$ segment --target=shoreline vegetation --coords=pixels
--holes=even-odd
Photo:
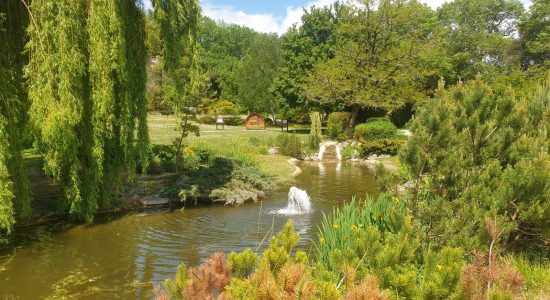
[[[316,155],[317,149],[307,148],[307,134],[281,132],[280,128],[268,128],[264,130],[247,130],[242,126],[226,126],[224,130],[218,130],[215,126],[199,124],[202,135],[189,137],[183,151],[182,167],[183,171],[181,175],[174,173],[173,154],[170,144],[178,134],[175,128],[173,116],[156,113],[149,113],[147,122],[151,132],[152,156],[148,174],[138,174],[135,183],[126,183],[124,194],[117,196],[119,200],[111,207],[98,211],[98,215],[151,208],[161,206],[167,207],[190,206],[201,204],[211,204],[238,205],[250,201],[254,202],[262,198],[280,184],[292,182],[293,178],[302,173],[299,163],[312,163],[307,159],[311,155]],[[42,157],[32,149],[24,152],[24,159],[32,184],[31,188],[35,199],[34,214],[28,219],[18,220],[17,227],[23,227],[66,218],[63,213],[58,213],[55,203],[61,195],[60,187],[44,174]],[[281,135],[298,136],[301,143],[306,155],[297,155],[301,158],[290,157],[292,153],[277,154],[277,140]],[[385,156],[378,159],[347,159],[346,163],[367,165],[372,168],[381,163],[390,171],[397,170],[395,157]],[[235,165],[242,169],[244,163],[248,169],[243,172],[253,176],[259,176],[260,180],[250,185],[235,178],[235,174],[229,174],[235,169]],[[190,179],[205,178],[200,183]],[[298,130],[304,132],[304,127],[299,125]],[[217,163],[211,164],[216,159]]]
[[[0,162],[0,243],[9,243],[15,228],[56,219],[92,224],[96,215],[151,205],[184,206],[221,205],[234,206],[261,199],[282,182],[291,183],[301,170],[298,161],[347,161],[372,167],[377,195],[333,205],[332,214],[326,211],[310,253],[294,251],[299,237],[290,221],[275,235],[273,226],[260,245],[270,244],[262,253],[249,249],[239,253],[215,253],[199,267],[179,266],[175,279],[154,290],[158,300],[177,299],[454,299],[475,300],[550,299],[550,21],[548,0],[532,0],[528,8],[519,0],[450,0],[436,8],[415,0],[369,0],[337,1],[325,6],[314,6],[300,10],[301,22],[280,34],[261,33],[247,27],[213,20],[203,15],[200,0],[152,0],[148,10],[142,0],[0,0]],[[32,252],[30,274],[10,273],[19,291],[40,275],[32,267],[48,258]],[[115,274],[112,282],[137,275]],[[273,124],[263,131],[246,130],[243,123],[254,129]],[[78,252],[67,246],[69,259]],[[309,227],[319,225],[305,217]],[[88,260],[76,254],[76,262]],[[37,232],[37,240],[48,237]]]

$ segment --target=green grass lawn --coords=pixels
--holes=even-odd
[[[228,157],[234,157],[251,160],[258,162],[264,171],[282,178],[286,178],[294,172],[294,167],[288,163],[288,157],[279,155],[266,155],[268,149],[275,144],[276,137],[281,133],[281,128],[269,128],[265,130],[248,130],[243,126],[227,126],[222,130],[217,130],[215,125],[206,125],[200,124],[200,137],[190,136],[184,141],[188,145],[204,144],[214,151],[215,154]],[[152,144],[171,144],[179,135],[176,129],[174,116],[169,116],[152,113],[148,115],[148,122],[150,139]],[[307,139],[308,135],[301,132],[309,132],[301,127],[298,133],[305,142]],[[291,132],[296,129],[290,127]]]

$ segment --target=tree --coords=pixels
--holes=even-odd
[[[148,144],[145,99],[145,61],[146,57],[143,12],[134,0],[52,1],[38,0],[31,3],[32,21],[29,26],[30,38],[28,49],[31,54],[26,74],[29,80],[29,96],[31,100],[30,117],[36,139],[35,144],[44,157],[46,173],[62,186],[66,200],[64,207],[74,219],[91,221],[95,212],[101,207],[110,205],[111,196],[121,191],[123,182],[123,172],[128,172],[131,180],[135,172],[136,158],[140,155],[145,167]]]
[[[280,104],[279,101],[272,92],[271,88],[281,62],[281,51],[279,38],[275,35],[259,35],[256,39],[241,63],[241,65],[236,73],[238,92],[238,99],[237,103],[244,109],[250,112],[270,112],[275,121]]]
[[[435,245],[452,245],[463,246],[467,251],[483,249],[489,242],[484,227],[485,218],[496,219],[498,227],[502,229],[502,247],[515,249],[519,251],[548,255],[546,246],[550,240],[550,185],[550,81],[539,87],[529,97],[516,98],[512,90],[504,94],[496,93],[479,78],[474,81],[444,90],[442,84],[435,97],[421,108],[410,126],[414,134],[401,152],[401,158],[413,181],[413,210],[426,226],[427,237]]]
[[[509,52],[516,29],[516,25],[523,12],[523,7],[520,1],[516,0],[457,0],[443,4],[437,11],[440,21],[447,30],[447,37],[441,41],[447,45],[452,61],[454,75],[450,79],[455,83],[459,77],[465,79],[474,79],[477,74],[481,73],[489,79],[506,66],[514,63]]]
[[[155,9],[155,15],[160,28],[160,36],[164,46],[164,67],[168,77],[167,85],[171,86],[167,96],[174,108],[177,121],[177,129],[181,132],[180,136],[176,141],[176,172],[178,165],[178,159],[184,139],[191,133],[199,134],[199,127],[190,123],[190,117],[192,113],[191,107],[198,107],[199,96],[202,80],[199,57],[199,48],[197,42],[197,38],[200,15],[200,6],[196,0],[155,0],[153,4]]]
[[[237,102],[238,98],[237,82],[239,78],[236,75],[239,66],[255,40],[260,34],[249,28],[237,25],[214,21],[207,17],[202,17],[199,24],[198,42],[201,49],[201,68],[207,75],[210,86],[208,93],[211,98],[218,99],[225,99],[233,102]]]
[[[148,110],[164,110],[166,106],[166,102],[164,98],[163,89],[165,79],[163,47],[160,37],[160,29],[158,24],[156,21],[152,12],[148,12],[145,19],[146,23],[146,33],[147,39],[146,41],[148,53],[147,76],[147,90]]]
[[[325,62],[318,63],[306,78],[304,88],[305,94],[309,100],[325,104],[332,104],[353,110],[349,128],[353,128],[359,109],[366,107],[377,109],[391,110],[422,96],[423,89],[422,56],[423,50],[429,47],[431,10],[415,2],[383,0],[385,1],[363,1],[361,6],[351,8],[348,20],[341,25],[338,31],[338,40],[334,57]]]
[[[29,22],[27,8],[19,1],[9,0],[0,2],[0,44],[4,45],[0,55],[0,230],[10,231],[17,217],[28,217],[31,212],[31,197],[22,155],[24,136],[26,126],[28,103],[26,89],[23,78],[23,67],[27,63],[27,59],[23,52],[27,37],[25,29]]]
[[[522,45],[522,61],[524,68],[528,68],[539,65],[542,72],[539,72],[544,76],[546,72],[545,72],[550,66],[550,5],[547,0],[534,0],[528,12],[522,18],[519,24],[520,41]]]
[[[304,81],[306,76],[317,62],[322,62],[326,61],[334,56],[334,47],[336,40],[336,32],[339,25],[347,13],[348,6],[343,5],[338,2],[336,2],[330,6],[322,7],[313,7],[302,16],[302,25],[299,27],[292,27],[281,37],[282,53],[282,65],[273,87],[274,91],[278,98],[284,99],[288,106],[293,108],[297,107],[306,108],[316,103],[309,103],[304,93]]]

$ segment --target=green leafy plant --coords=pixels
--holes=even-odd
[[[344,112],[333,112],[328,116],[327,133],[330,138],[341,140],[345,140],[346,136],[346,132],[349,126],[350,119],[351,117],[350,113]]]
[[[405,140],[393,139],[379,139],[381,140],[368,141],[364,141],[361,145],[361,156],[366,157],[374,154],[379,155],[397,155],[405,143]]]
[[[303,154],[302,146],[302,142],[299,137],[295,134],[282,133],[277,136],[276,143],[279,149],[279,153],[283,155],[290,156],[298,158]]]
[[[367,120],[367,122],[356,126],[354,132],[354,138],[360,140],[371,141],[383,139],[394,139],[397,135],[397,127],[387,118],[374,118]]]

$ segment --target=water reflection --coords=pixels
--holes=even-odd
[[[13,296],[22,299],[30,299],[71,295],[86,299],[106,298],[111,299],[149,299],[152,295],[153,284],[158,284],[175,273],[176,267],[181,262],[195,266],[216,251],[230,252],[257,248],[267,233],[277,233],[288,219],[292,219],[302,238],[297,248],[309,252],[323,213],[329,213],[335,204],[348,200],[355,195],[362,197],[366,192],[376,193],[372,173],[366,168],[345,163],[312,163],[302,165],[303,172],[292,185],[307,191],[311,199],[313,209],[310,213],[290,216],[274,215],[268,212],[286,207],[289,186],[282,186],[278,192],[273,193],[261,204],[252,204],[231,208],[217,206],[173,211],[157,211],[100,217],[94,225],[47,224],[18,231],[9,244],[0,249],[0,298]],[[269,235],[260,248],[265,248]]]

